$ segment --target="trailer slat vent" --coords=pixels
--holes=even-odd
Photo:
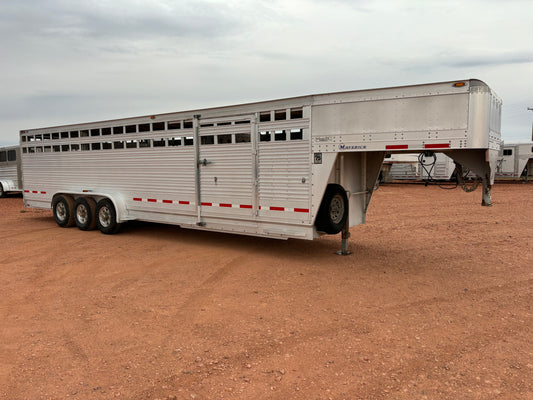
[[[285,110],[276,110],[275,113],[275,120],[277,121],[282,120],[286,120],[287,118],[287,111]]]
[[[232,142],[232,135],[230,134],[219,134],[221,135],[217,135],[217,144],[231,144]]]
[[[251,141],[251,137],[250,133],[237,133],[239,134],[235,134],[235,143],[242,143],[249,142]]]
[[[182,139],[178,137],[174,138],[169,138],[168,141],[168,146],[181,146],[182,144]]]
[[[156,123],[152,123],[152,130],[155,131],[160,131],[165,130],[165,122],[158,122]]]
[[[271,139],[271,133],[268,131],[261,131],[263,132],[259,132],[259,134],[260,142],[270,141]]]
[[[302,119],[303,117],[303,109],[301,108],[295,108],[290,110],[290,119]]]
[[[168,129],[170,130],[181,129],[181,121],[172,121],[168,122]]]
[[[271,121],[271,113],[269,112],[261,112],[260,115],[260,122],[267,122]]]
[[[303,140],[303,129],[292,129],[290,133],[290,140]]]
[[[206,136],[202,136],[201,139],[200,143],[203,145],[211,145],[215,143],[214,139],[214,135],[208,135]]]

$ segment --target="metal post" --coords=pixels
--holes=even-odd
[[[532,142],[533,140],[533,122],[532,124]],[[533,111],[533,108],[529,108],[528,106],[527,110],[532,111]]]

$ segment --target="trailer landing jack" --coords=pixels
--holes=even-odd
[[[348,218],[342,230],[341,245],[341,250],[337,251],[336,254],[339,255],[348,255],[352,254],[352,252],[348,250],[348,239],[349,239],[351,235],[349,229],[349,227]]]

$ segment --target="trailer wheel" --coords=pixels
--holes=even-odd
[[[6,193],[3,188],[2,184],[0,182],[0,198],[2,198],[6,197]]]
[[[87,198],[81,197],[76,200],[74,208],[74,213],[75,223],[79,229],[85,231],[89,230],[93,230],[96,226],[96,216],[95,218],[96,202],[91,198]]]
[[[105,234],[112,234],[117,233],[119,229],[121,224],[117,223],[116,219],[117,216],[115,208],[111,200],[104,198],[97,203],[96,210],[96,220],[97,226],[100,231]]]
[[[348,215],[348,199],[345,191],[343,187],[337,184],[328,184],[327,188],[317,215],[315,224],[317,231],[324,232],[328,234],[336,234],[340,232],[345,225]]]
[[[75,224],[74,215],[74,203],[73,199],[69,196],[59,195],[54,198],[52,203],[53,215],[56,222],[60,227],[70,227]]]

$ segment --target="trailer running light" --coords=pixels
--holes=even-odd
[[[453,85],[455,87],[462,87],[466,85],[465,82],[458,82]]]

